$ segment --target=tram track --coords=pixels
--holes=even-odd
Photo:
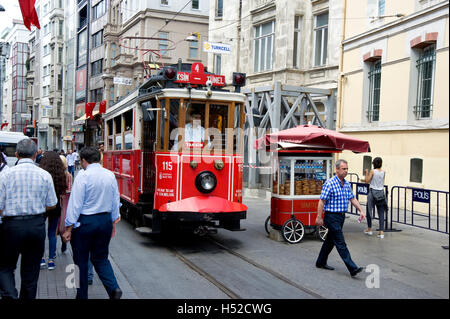
[[[326,299],[325,297],[317,293],[306,287],[294,282],[280,273],[269,268],[237,252],[221,243],[209,236],[205,236],[208,242],[214,245],[227,253],[264,272],[275,278],[283,283],[292,287],[298,290],[314,299]],[[194,271],[207,280],[232,299],[242,299],[239,293],[228,286],[198,264],[194,262],[179,250],[174,247],[168,247],[176,257]]]

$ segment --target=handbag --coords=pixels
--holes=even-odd
[[[385,202],[386,199],[385,194],[383,190],[379,190],[371,189],[373,198],[376,203],[380,203]]]

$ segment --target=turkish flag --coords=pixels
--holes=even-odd
[[[40,30],[40,26],[38,17],[35,8],[35,1],[37,0],[19,0],[19,2],[23,18],[24,24],[31,32],[31,24],[35,25]]]
[[[102,114],[106,112],[106,104],[107,102],[108,101],[104,100],[100,102],[99,107],[99,114]]]
[[[90,103],[86,103],[86,118],[88,118],[92,119],[93,117],[92,112],[93,114],[93,109],[95,108],[96,102],[88,102]]]

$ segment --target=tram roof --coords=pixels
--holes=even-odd
[[[206,89],[200,89],[192,88],[190,91],[186,88],[173,88],[161,89],[149,92],[144,92],[140,87],[129,93],[126,97],[116,103],[104,113],[103,118],[109,119],[113,115],[117,115],[118,113],[122,113],[130,109],[132,109],[134,104],[140,102],[145,101],[155,96],[159,98],[179,98],[210,101],[231,102],[238,102],[245,103],[245,95],[241,93],[237,93],[224,91],[212,90],[212,95],[208,97]]]

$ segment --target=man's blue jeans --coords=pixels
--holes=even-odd
[[[80,277],[79,288],[77,288],[77,299],[88,299],[88,261],[90,259],[109,296],[111,296],[113,291],[119,287],[111,265],[108,259],[109,249],[109,245],[112,233],[112,222],[110,213],[104,213],[92,215],[80,215],[79,220],[80,226],[72,231],[71,246],[72,246],[74,262],[78,267]]]
[[[344,224],[345,218],[345,213],[338,213],[326,212],[324,219],[324,224],[328,229],[328,233],[326,239],[323,244],[317,260],[315,264],[322,265],[326,265],[327,263],[328,256],[332,250],[335,246],[338,252],[345,264],[350,273],[354,272],[358,269],[357,265],[353,262],[351,258],[350,253],[345,242],[344,236],[342,230]]]

